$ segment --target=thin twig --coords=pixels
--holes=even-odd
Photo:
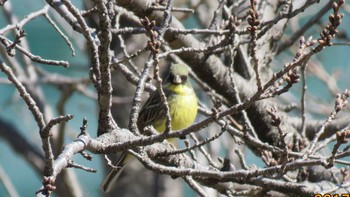
[[[210,165],[211,165],[216,168],[219,168],[219,165],[215,162],[213,160],[211,157],[211,156],[202,146],[198,146],[199,150],[205,157],[208,161]],[[196,136],[192,133],[190,135],[191,139],[196,143],[194,144],[200,144],[200,143]],[[226,130],[224,129],[222,129],[221,134]],[[211,138],[213,140],[217,138]]]
[[[137,68],[136,64],[132,61],[132,59],[128,59],[129,58],[130,58],[130,56],[126,48],[125,41],[123,37],[121,36],[123,35],[118,35],[118,38],[120,42],[120,47],[121,47],[125,57],[126,57],[126,60],[127,58],[130,66],[130,67],[134,73],[138,76],[140,75]],[[117,14],[116,18],[117,19],[115,20],[119,22],[116,22],[115,27],[115,28],[119,30],[119,28],[120,18],[121,14]]]
[[[331,142],[336,141],[336,134],[335,134],[319,143],[318,144],[315,148],[315,152],[317,152],[330,144]],[[343,129],[342,129],[341,132],[345,130]]]
[[[175,34],[185,34],[183,35],[191,34],[195,34],[214,35],[219,36],[223,35],[227,35],[231,33],[230,30],[224,29],[226,30],[217,29],[219,30],[209,29],[179,29],[171,27],[170,27],[165,30],[166,33],[177,35]],[[116,35],[125,34],[142,34],[146,33],[146,29],[138,27],[123,27],[125,28],[115,29],[116,28],[111,29],[111,32]],[[242,31],[237,31],[236,34],[239,35],[247,34],[248,32],[245,30],[240,30]],[[158,27],[155,27],[155,29],[158,29]]]
[[[189,8],[184,8],[172,7],[171,10],[173,12],[183,12],[194,13],[194,10]],[[153,11],[163,11],[167,10],[167,7],[163,6],[150,6],[146,9]]]
[[[23,85],[17,78],[10,67],[8,67],[0,58],[0,70],[7,75],[8,79],[14,84],[19,93],[22,98],[26,103],[29,109],[32,113],[40,130],[42,130],[45,126],[45,122],[43,116],[43,115],[40,111],[34,100]]]
[[[72,53],[73,58],[75,55],[75,51],[73,45],[70,41],[69,38],[65,35],[64,34],[62,30],[61,32],[61,30],[51,18],[49,15],[50,14],[45,13],[47,14],[44,15],[47,20],[48,20],[49,24],[51,24],[56,30],[65,41],[70,49]]]
[[[190,154],[191,158],[195,161],[198,161],[197,158],[196,154],[194,150],[188,150],[190,151],[186,151]],[[186,139],[185,138],[184,143],[187,149],[188,148],[191,146],[190,141],[191,140]]]
[[[319,0],[308,0],[310,1],[306,1],[304,5],[297,9],[289,13],[284,13],[279,15],[275,18],[271,20],[267,21],[261,23],[260,27],[269,26],[276,24],[281,20],[285,18],[292,18],[296,16],[300,13],[306,11],[304,10],[316,3],[318,3]]]
[[[337,132],[336,135],[337,143],[334,145],[331,156],[327,159],[328,164],[327,167],[332,167],[334,166],[336,154],[338,153],[338,150],[342,144],[346,144],[349,140],[346,138],[349,136],[350,132],[349,130],[346,130],[342,132]]]
[[[71,160],[67,165],[67,168],[74,168],[83,170],[87,172],[96,173],[97,171],[97,170],[83,166],[84,165],[80,165],[76,163]]]
[[[139,80],[139,77],[138,77],[127,68],[128,67],[121,63],[115,64],[117,63],[113,64],[112,63],[113,68],[121,72],[128,81],[132,84],[137,85]],[[153,85],[149,83],[145,83],[145,90],[149,92],[152,92],[156,90],[156,89]]]
[[[305,120],[306,122],[305,105],[305,96],[307,88],[306,83],[306,64],[305,64],[301,66],[302,70],[301,72],[302,74],[302,84],[301,101],[301,122],[302,120],[301,132],[302,136],[306,136],[306,127]]]
[[[60,61],[44,59],[39,56],[35,55],[34,55],[22,47],[17,44],[15,44],[14,47],[21,52],[26,56],[32,60],[32,61],[44,64],[56,66],[60,66],[69,67],[69,63],[66,61]],[[15,43],[11,41],[5,37],[1,35],[0,36],[0,41],[1,41],[7,45],[6,47],[8,47]]]
[[[193,141],[195,142],[195,144],[191,146],[186,147],[186,148],[175,150],[173,150],[169,152],[162,153],[159,155],[163,156],[170,155],[179,154],[183,153],[188,152],[196,148],[198,148],[210,143],[211,142],[217,139],[226,131],[225,129],[221,129],[221,131],[220,132],[216,134],[211,137],[207,138],[199,143],[198,139]],[[192,136],[191,138],[193,139]]]
[[[242,169],[248,170],[249,168],[250,167],[246,164],[243,153],[238,149],[236,149],[234,150],[238,157],[241,165]]]
[[[208,29],[214,29],[215,24],[216,26],[217,21],[216,21],[220,13],[223,9],[225,5],[227,2],[227,0],[220,0],[219,3],[218,7],[217,8],[214,12],[213,18],[212,19],[208,27]]]
[[[328,116],[327,120],[323,123],[321,127],[315,135],[309,147],[306,155],[304,156],[306,157],[309,155],[314,153],[314,151],[316,144],[321,136],[325,131],[325,128],[333,121],[336,116],[346,105],[348,101],[347,100],[350,94],[348,90],[345,90],[344,93],[340,94],[338,94],[336,99],[335,104],[334,111]]]
[[[294,33],[291,37],[279,46],[277,50],[277,54],[278,54],[283,51],[290,46],[305,33],[308,29],[312,27],[313,23],[314,24],[324,15],[331,9],[333,2],[334,1],[329,1],[316,15],[311,18],[301,27],[300,27],[298,31]],[[314,1],[316,0],[312,0]]]
[[[258,20],[259,16],[258,13],[256,9],[256,4],[257,4],[256,0],[250,0],[250,5],[251,7],[248,12],[249,12],[248,22],[250,26],[248,28],[247,26],[247,31],[251,32],[250,33],[250,50],[249,54],[252,58],[253,69],[254,69],[256,80],[258,91],[262,90],[262,84],[259,72],[259,63],[256,52],[257,48],[257,28],[260,23],[259,18]]]
[[[101,88],[101,81],[100,64],[99,59],[98,48],[95,39],[90,31],[90,29],[83,18],[83,17],[79,11],[70,1],[66,0],[62,0],[62,2],[76,19],[76,24],[74,23],[73,27],[77,27],[76,31],[77,30],[81,31],[87,41],[89,47],[91,64],[92,69],[90,71],[90,78],[94,85],[98,92]],[[66,17],[65,15],[62,17]]]
[[[32,20],[42,15],[46,15],[48,12],[49,6],[47,5],[42,8],[42,9],[35,12],[33,12],[23,18],[19,23],[15,24],[9,24],[0,30],[0,35],[3,35],[8,31],[16,29],[22,29],[24,25],[25,25],[31,21]]]
[[[199,196],[204,197],[208,196],[204,190],[195,182],[191,176],[184,176],[183,178],[188,185],[196,192]]]
[[[75,154],[79,153],[84,150],[91,140],[91,138],[87,132],[86,133],[87,121],[84,117],[82,128],[81,126],[80,130],[81,128],[81,132],[80,134],[75,141],[65,146],[61,153],[55,160],[53,164],[53,166],[52,173],[49,175],[45,175],[43,179],[43,187],[41,188],[36,192],[36,196],[46,196],[54,190],[57,188],[54,186],[56,179],[57,175],[65,168],[70,164],[70,160],[66,158],[72,158]]]
[[[152,56],[153,55],[150,55],[144,67],[140,77],[137,83],[137,85],[133,100],[130,114],[129,121],[129,127],[130,131],[136,134],[140,134],[140,133],[137,126],[138,115],[141,104],[141,97],[143,92],[145,88],[146,81],[148,77],[150,69],[153,63]]]
[[[237,103],[241,103],[242,101],[239,95],[239,93],[236,85],[235,85],[233,73],[234,73],[234,58],[236,53],[235,53],[234,49],[231,48],[229,51],[231,60],[231,62],[229,70],[229,74],[231,81],[233,92],[235,98],[237,102]],[[258,138],[255,130],[246,112],[246,110],[242,110],[241,114],[242,114],[245,125],[248,127],[250,134],[252,134],[253,137]],[[246,131],[245,129],[244,132]]]

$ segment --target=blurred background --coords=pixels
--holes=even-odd
[[[314,57],[308,66],[307,77],[308,116],[323,119],[332,111],[335,95],[339,91],[349,87],[350,79],[350,65],[348,57],[349,45],[337,45],[328,48]],[[66,26],[59,26],[67,36],[74,38],[73,45],[76,56],[72,56],[71,50],[53,27],[42,17],[38,17],[23,27],[29,47],[31,52],[46,59],[70,61],[70,68],[50,66],[34,63],[34,65],[45,71],[71,77],[88,77],[89,58],[84,48],[84,39]],[[15,147],[9,143],[2,133],[9,131],[0,126],[0,196],[9,196],[4,187],[4,182],[7,178],[13,185],[19,196],[33,195],[41,186],[41,174],[30,166],[22,154],[18,154]],[[37,125],[23,100],[19,96],[13,85],[6,83],[6,76],[0,72],[0,119],[17,131],[41,153],[41,142]],[[64,142],[69,143],[77,136],[84,117],[88,118],[88,131],[92,137],[96,137],[97,119],[96,101],[84,95],[75,92],[67,100],[63,113],[75,115],[73,119],[66,124],[66,133]],[[98,186],[104,177],[105,167],[101,156],[93,155],[93,161],[87,161],[80,156],[75,157],[75,162],[97,170],[97,173],[89,173],[75,169],[68,169],[74,171],[84,191],[84,196],[101,196]],[[20,20],[30,13],[42,9],[45,4],[42,0],[25,1],[19,0],[12,0],[5,3],[11,14]],[[48,105],[54,117],[60,114],[57,110],[62,97],[61,90],[56,86],[43,83],[41,87],[43,96]],[[325,4],[324,0],[318,5],[310,7],[307,11],[292,19],[287,31],[291,33],[296,31]],[[273,69],[277,71],[282,68],[285,63],[292,60],[298,45],[294,44],[292,48],[280,54],[272,63]],[[280,98],[283,103],[299,103],[301,85],[296,85],[287,93]],[[127,95],[121,95],[124,100],[113,109],[116,117],[125,115],[122,108],[127,111],[130,103],[127,98],[133,91],[132,87]],[[340,39],[336,39],[335,43],[347,42],[350,24],[349,17],[345,17],[341,26]],[[188,28],[199,28],[198,19],[195,15],[188,15],[182,19],[184,25]],[[326,14],[316,26],[305,33],[305,37],[312,36],[317,37],[322,25],[328,19]],[[0,29],[4,28],[10,22],[4,10],[4,6],[0,6]],[[263,165],[262,161],[249,152],[245,154],[248,164]],[[210,99],[200,92],[198,86],[194,84],[201,101],[205,103]],[[188,186],[184,186],[183,196],[195,196]],[[55,11],[49,10],[53,20],[60,20]],[[72,1],[77,7],[84,8],[83,1]],[[217,6],[218,2],[212,1],[214,3],[205,6]],[[181,6],[186,6],[185,1],[177,3]],[[13,41],[14,37],[9,33],[7,37]],[[306,1],[300,0],[300,6]],[[0,57],[4,58],[3,49]],[[348,15],[348,9],[343,12]],[[121,83],[119,88],[125,84]],[[65,22],[60,21],[60,25]]]

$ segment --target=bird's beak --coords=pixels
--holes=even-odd
[[[181,84],[182,81],[180,76],[179,75],[175,75],[173,82],[175,84]]]

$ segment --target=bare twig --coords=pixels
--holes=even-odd
[[[192,178],[191,176],[186,176],[182,178],[186,181],[186,182],[199,196],[204,197],[208,196],[202,188],[200,188],[200,186],[196,183],[195,182]]]
[[[63,15],[63,17],[72,22],[72,26],[77,28],[75,30],[81,31],[88,43],[91,56],[91,66],[92,68],[90,73],[91,79],[95,86],[98,91],[100,91],[101,85],[101,79],[100,66],[98,50],[97,43],[96,45],[95,39],[92,35],[90,29],[84,20],[81,14],[78,10],[70,1],[66,0],[61,0],[70,12],[70,15],[72,15],[75,17],[74,21],[73,21],[64,14],[62,14],[62,10],[54,6],[56,5],[51,2],[52,1],[49,2],[59,13]]]
[[[74,161],[69,161],[68,166],[67,164],[67,168],[75,168],[83,170],[87,172],[96,173],[97,171],[97,170],[83,166],[73,162]]]
[[[194,10],[193,9],[185,8],[172,7],[171,10],[173,12],[185,12],[194,13]],[[163,6],[149,6],[148,9],[152,11],[163,11],[167,10],[167,7]]]
[[[186,147],[186,148],[175,150],[168,152],[160,153],[161,156],[163,156],[175,154],[179,154],[187,152],[192,150],[196,148],[198,148],[210,143],[212,141],[219,138],[226,130],[223,127],[220,132],[209,138],[207,138],[204,140],[200,142],[198,140],[193,134],[190,135],[193,140],[195,143],[194,145]],[[203,148],[201,152],[205,152],[205,150]],[[209,155],[206,153],[205,153],[205,154]]]
[[[259,72],[259,62],[256,55],[257,45],[257,27],[260,23],[259,19],[257,18],[259,17],[258,13],[256,9],[256,4],[257,4],[256,0],[250,0],[250,3],[251,7],[248,12],[249,13],[248,22],[250,26],[248,28],[247,26],[247,31],[250,32],[250,42],[251,44],[250,49],[250,53],[249,53],[252,58],[254,73],[255,71],[256,80],[258,91],[261,91],[262,89],[262,85]]]
[[[16,43],[11,41],[5,37],[1,35],[0,36],[0,41],[7,47],[11,47],[9,46],[14,45],[14,47],[25,55],[33,61],[36,62],[49,65],[60,66],[68,67],[69,65],[70,64],[66,61],[63,61],[49,60],[41,58],[40,56],[34,55],[25,49],[20,46]]]
[[[323,123],[321,127],[315,135],[313,139],[307,152],[308,153],[306,156],[306,158],[309,154],[313,154],[317,142],[321,135],[325,132],[325,128],[326,128],[328,124],[330,124],[338,113],[345,107],[348,102],[347,99],[349,96],[349,91],[345,89],[344,93],[340,94],[338,94],[336,99],[335,104],[334,111],[328,116],[327,120]]]
[[[49,24],[51,24],[61,36],[65,41],[69,47],[72,53],[72,56],[75,56],[75,51],[73,45],[70,41],[68,37],[65,35],[64,34],[56,24],[51,18],[49,15],[50,14],[45,13],[47,14],[44,15],[47,20],[48,20]]]
[[[47,5],[38,11],[34,12],[24,17],[19,23],[15,24],[9,24],[0,30],[0,35],[4,35],[7,32],[11,30],[18,29],[22,29],[24,25],[25,25],[31,21],[32,20],[42,15],[46,15],[48,12],[49,6]]]
[[[20,95],[26,103],[29,109],[32,113],[37,123],[40,130],[44,129],[45,125],[45,120],[44,122],[43,114],[41,113],[34,100],[31,96],[27,91],[25,87],[22,84],[17,78],[10,67],[8,67],[0,58],[0,70],[5,73],[10,81],[14,84]]]
[[[73,142],[69,144],[64,148],[62,152],[53,163],[52,169],[52,173],[50,175],[44,176],[43,181],[43,187],[36,192],[36,196],[44,196],[51,195],[49,194],[57,188],[54,185],[57,175],[65,168],[70,165],[70,160],[66,158],[72,158],[74,154],[80,153],[81,151],[85,150],[85,148],[89,143],[91,139],[87,132],[86,133],[87,121],[88,120],[84,119],[83,124],[81,128],[81,132],[77,139]]]
[[[287,40],[278,47],[278,49],[277,54],[283,51],[290,46],[298,39],[314,24],[324,15],[326,14],[329,9],[331,9],[331,7],[333,3],[333,1],[329,1],[316,15],[311,18],[296,32]],[[311,3],[315,2],[315,0],[309,2],[311,2]],[[307,4],[308,3],[304,4],[307,5]],[[302,10],[301,8],[300,10]]]

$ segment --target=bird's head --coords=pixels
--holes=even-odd
[[[171,65],[169,74],[167,78],[167,81],[175,85],[186,84],[187,84],[188,80],[188,76],[189,72],[187,67],[185,66],[187,65],[179,64],[174,64],[172,65]]]

